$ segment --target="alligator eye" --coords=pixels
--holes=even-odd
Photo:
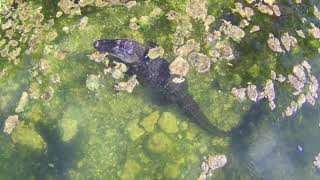
[[[93,44],[94,48],[98,48],[99,46],[99,41],[95,41]]]

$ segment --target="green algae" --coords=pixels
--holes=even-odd
[[[175,133],[179,131],[179,129],[177,124],[177,122],[178,124],[177,119],[174,114],[173,114],[169,112],[163,112],[158,122],[159,125],[162,130],[167,133]]]
[[[130,139],[134,141],[136,140],[144,134],[145,132],[141,127],[140,128],[138,124],[139,120],[137,118],[136,120],[130,121],[127,126],[127,129]]]
[[[68,142],[69,141],[77,134],[78,128],[77,121],[69,118],[63,118],[60,123],[59,125],[62,132],[61,133],[62,139],[64,142]]]
[[[156,112],[153,112],[147,116],[143,118],[143,119],[140,123],[141,126],[148,132],[153,132],[155,128],[155,126],[160,116],[160,115],[159,111],[154,111]]]
[[[141,168],[139,164],[133,160],[127,160],[124,167],[124,170],[121,176],[121,179],[126,180],[136,179],[135,178],[135,177],[139,172]]]
[[[147,147],[150,152],[157,153],[163,153],[167,151],[170,151],[171,146],[172,148],[172,143],[173,143],[169,136],[161,132],[157,133],[156,133],[150,136],[147,143]]]
[[[42,150],[46,149],[47,146],[44,140],[34,128],[35,127],[25,125],[24,123],[20,123],[18,128],[16,128],[13,132],[11,136],[12,137],[12,141],[15,143],[28,146],[31,148],[38,150]]]

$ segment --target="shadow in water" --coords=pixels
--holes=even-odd
[[[81,138],[80,137],[81,131],[77,133],[77,135],[67,143],[62,141],[58,128],[54,128],[50,129],[49,127],[56,127],[52,125],[50,126],[46,126],[42,124],[38,124],[37,128],[39,132],[47,144],[47,154],[49,162],[53,164],[54,166],[54,173],[57,177],[60,180],[67,180],[68,178],[68,171],[77,165],[78,157],[81,157],[81,148],[77,147],[80,145]]]

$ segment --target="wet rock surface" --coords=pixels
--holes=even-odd
[[[224,167],[227,163],[227,159],[226,155],[211,155],[207,157],[205,157],[205,161],[202,162],[201,167],[202,172],[200,176],[196,179],[199,180],[204,180],[208,177],[212,176],[215,170]]]
[[[18,116],[16,115],[12,116],[9,116],[5,121],[4,125],[3,132],[8,134],[10,135],[14,128],[18,127],[19,123]]]

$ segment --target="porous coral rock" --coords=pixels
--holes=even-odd
[[[133,30],[137,30],[141,27],[138,25],[138,19],[135,17],[134,17],[130,19],[129,22],[129,28]]]
[[[320,29],[313,24],[311,22],[311,28],[309,29],[308,30],[309,33],[313,35],[314,38],[319,39],[320,39]]]
[[[258,4],[257,9],[262,13],[270,15],[273,15],[273,9],[271,7],[264,4]]]
[[[251,33],[256,32],[260,30],[260,26],[256,25],[252,26],[252,27],[249,32]]]
[[[124,6],[129,9],[139,4],[135,1],[128,1]]]
[[[257,101],[258,93],[255,85],[251,84],[250,83],[247,87],[247,95],[250,100],[255,102]]]
[[[314,16],[319,20],[320,20],[320,13],[318,8],[316,8],[318,7],[314,5],[313,8],[314,9],[313,12]]]
[[[293,73],[300,81],[305,82],[306,80],[306,76],[304,71],[304,67],[302,65],[298,64],[299,65],[295,65],[293,68]]]
[[[186,43],[175,50],[175,54],[178,56],[185,57],[189,55],[190,53],[194,51],[197,52],[200,50],[200,43],[197,42],[193,39],[188,39]]]
[[[109,64],[109,59],[107,57],[108,53],[101,53],[97,51],[90,55],[88,55],[89,59],[99,63],[103,62],[106,66]]]
[[[79,0],[78,3],[80,7],[89,6],[87,5],[92,5],[93,4],[95,0]]]
[[[267,41],[269,47],[272,51],[281,53],[285,51],[281,48],[281,47],[279,39],[275,37],[274,36],[271,32],[269,35],[269,37]]]
[[[99,76],[97,75],[91,74],[87,76],[86,83],[86,88],[87,86],[88,90],[93,91],[99,90],[98,89],[100,86],[99,80]]]
[[[211,15],[208,15],[205,20],[204,25],[205,27],[205,31],[208,32],[211,24],[215,21],[215,17]]]
[[[281,16],[281,12],[279,6],[277,5],[272,5],[272,9],[274,14],[277,16]]]
[[[130,78],[127,82],[121,82],[116,85],[115,84],[115,89],[118,91],[125,91],[129,93],[132,93],[134,89],[139,83],[137,79],[136,80],[136,75],[135,75],[131,77]]]
[[[76,15],[81,15],[81,13],[80,6],[79,5],[74,3],[73,1],[69,0],[60,0],[58,3],[58,5],[65,14]]]
[[[189,70],[189,65],[187,61],[181,57],[177,57],[169,66],[170,72],[172,74],[177,75],[181,77],[185,77],[187,74]]]
[[[83,29],[87,26],[89,19],[87,16],[85,16],[80,19],[79,28],[82,29]]]
[[[297,35],[302,38],[306,38],[304,32],[301,30],[296,30]]]
[[[160,46],[156,46],[158,47],[155,47],[149,50],[147,55],[149,55],[147,56],[151,59],[155,59],[159,57],[160,58],[162,58],[164,54],[164,49]]]
[[[188,0],[187,5],[186,11],[188,15],[189,16],[195,19],[199,19],[205,21],[205,19],[207,15],[207,9],[206,4],[207,6],[207,1],[203,0]]]
[[[240,16],[249,20],[251,20],[251,18],[254,14],[254,12],[252,8],[248,7],[243,7],[243,6],[240,2],[236,2],[235,4],[235,8],[231,10],[234,12],[238,13]]]
[[[275,0],[263,0],[263,2],[271,6],[272,5],[275,3]]]
[[[5,120],[4,125],[3,132],[8,134],[10,135],[14,128],[16,128],[19,124],[18,116],[16,115],[12,116],[10,116]]]
[[[291,116],[297,111],[298,105],[296,102],[292,101],[290,105],[290,106],[287,107],[285,111],[285,115],[287,116]]]
[[[223,24],[220,27],[219,31],[224,33],[224,34],[232,39],[237,42],[241,42],[239,41],[245,36],[245,32],[239,27],[231,24],[231,22],[223,20]]]
[[[191,64],[196,70],[196,71],[200,73],[204,73],[210,70],[211,62],[210,64],[210,59],[205,55],[201,53],[196,52],[192,52],[189,56],[188,59]]]
[[[115,63],[115,66],[112,67],[107,69],[106,72],[112,73],[111,74],[111,76],[115,79],[117,80],[122,79],[124,78],[124,74],[127,70],[127,66],[125,64],[117,62],[113,62]]]
[[[308,71],[306,72],[310,73],[311,67],[311,65],[305,60],[300,64]]]
[[[17,105],[15,111],[16,113],[20,113],[23,112],[29,101],[29,96],[27,92],[23,92]]]
[[[240,102],[245,100],[246,98],[246,88],[242,88],[236,89],[238,88],[232,88],[232,89],[231,93],[239,100],[237,101],[241,101]]]
[[[274,110],[275,106],[274,101],[275,97],[275,93],[273,81],[270,79],[269,78],[266,82],[266,84],[264,90],[264,94],[266,98],[267,96],[267,100],[268,99],[271,110]]]
[[[281,41],[286,50],[289,51],[294,47],[297,42],[297,39],[295,37],[291,36],[290,36],[288,32],[284,33],[283,33],[281,37]]]
[[[301,108],[302,106],[306,101],[306,96],[305,95],[301,93],[298,97],[297,102],[298,108]]]
[[[239,24],[240,29],[241,28],[244,28],[248,26],[249,26],[249,21],[245,19],[242,19]]]
[[[205,156],[205,161],[202,162],[201,167],[202,171],[200,176],[196,179],[198,180],[202,179],[206,179],[206,177],[208,177],[212,175],[212,172],[213,174],[215,170],[224,167],[227,163],[227,159],[226,155],[210,155],[207,159]]]
[[[302,88],[304,87],[304,83],[299,80],[298,78],[291,74],[289,74],[288,77],[288,79],[291,85],[299,92],[301,92]]]
[[[54,90],[50,85],[47,90],[41,95],[41,99],[45,100],[46,101],[52,100],[50,99],[53,97],[54,93]]]

